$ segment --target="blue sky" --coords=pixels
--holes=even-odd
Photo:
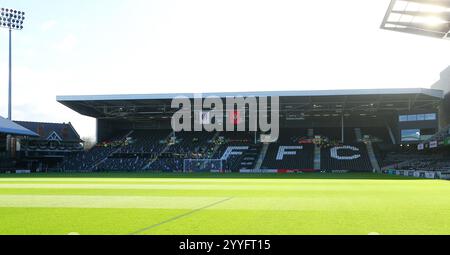
[[[360,88],[428,87],[439,78],[439,72],[450,64],[450,42],[381,30],[379,27],[390,0],[299,1],[295,0],[149,0],[38,0],[2,0],[0,6],[26,11],[25,29],[14,33],[14,85],[14,119],[56,122],[72,122],[83,136],[93,136],[95,132],[95,121],[79,115],[55,102],[55,95],[136,93],[193,92],[272,90],[294,90]],[[0,32],[0,115],[7,116],[7,30]]]

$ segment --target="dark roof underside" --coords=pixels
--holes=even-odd
[[[438,106],[443,97],[443,91],[439,90],[414,88],[415,89],[375,89],[353,90],[297,91],[251,92],[221,93],[213,93],[201,94],[202,98],[213,96],[224,98],[234,96],[253,96],[257,97],[268,96],[280,96],[280,114],[298,112],[306,113],[317,112],[346,112],[367,111],[371,112],[427,110]],[[177,109],[171,109],[171,100],[177,96],[192,98],[200,97],[196,94],[144,94],[140,95],[108,95],[86,96],[58,96],[57,101],[83,115],[98,118],[135,118],[152,116],[166,118],[172,115]]]

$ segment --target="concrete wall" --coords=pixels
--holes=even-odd
[[[450,66],[441,72],[440,76],[440,80],[433,85],[432,84],[432,89],[439,89],[444,91],[445,97],[440,106],[439,107],[439,127],[441,130],[449,126],[450,124]]]
[[[450,92],[446,94],[444,99],[441,104],[439,108],[439,126],[441,130],[445,129],[446,128],[450,125]]]
[[[440,73],[440,80],[434,84],[432,85],[432,89],[439,89],[444,91],[444,94],[448,94],[450,91],[450,66],[449,66]]]

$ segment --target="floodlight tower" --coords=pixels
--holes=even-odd
[[[25,17],[25,12],[20,11],[12,9],[2,8],[0,10],[0,27],[7,28],[9,29],[9,72],[8,95],[8,119],[12,121],[12,30],[22,30]]]

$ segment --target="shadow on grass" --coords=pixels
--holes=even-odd
[[[282,174],[270,173],[264,174],[254,173],[250,174],[238,173],[162,173],[118,172],[106,172],[104,173],[43,173],[21,174],[0,174],[0,178],[187,178],[185,179],[194,178],[239,179],[330,179],[379,180],[414,180],[419,178],[412,177],[389,175],[384,174],[366,173],[344,173],[340,174],[330,173],[290,173]]]

